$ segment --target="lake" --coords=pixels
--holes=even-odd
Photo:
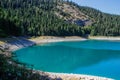
[[[33,68],[37,70],[40,70],[49,72],[66,73],[72,73],[79,74],[92,75],[106,77],[113,78],[117,80],[120,80],[120,41],[108,41],[90,40],[85,40],[87,41],[64,42],[50,43],[33,46],[31,47],[23,48],[13,52],[17,57],[17,59],[21,62],[23,62],[29,64],[34,65]]]

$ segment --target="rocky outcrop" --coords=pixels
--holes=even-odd
[[[33,42],[29,40],[25,37],[10,37],[12,38],[7,38],[3,41],[5,41],[5,43],[1,45],[1,49],[6,50],[8,50],[13,51],[21,48],[35,45],[36,43]]]
[[[64,4],[59,4],[57,7],[57,9],[59,10],[55,11],[55,13],[59,18],[63,19],[68,22],[75,24],[77,24],[79,26],[88,26],[92,24],[93,22],[93,20],[90,20],[90,17],[81,12],[76,6],[70,5],[66,3],[62,3]]]

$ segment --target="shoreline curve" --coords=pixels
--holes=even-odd
[[[46,36],[42,36],[40,37],[34,38],[18,37],[14,37],[7,40],[9,41],[3,42],[2,41],[2,45],[0,44],[1,45],[3,49],[7,49],[11,52],[15,50],[16,50],[26,47],[32,46],[38,44],[45,43],[58,42],[73,41],[81,41],[88,40],[88,39],[76,36],[68,37],[62,37]],[[49,77],[54,78],[62,78],[64,80],[115,80],[111,78],[102,77],[100,76],[96,76],[88,75],[80,74],[64,73],[59,73],[47,72],[43,72],[47,75],[49,75]],[[105,40],[106,40],[106,39],[106,38],[99,39],[100,37],[98,38],[88,38],[90,39]],[[42,71],[36,70],[34,70],[33,73],[36,72],[40,73],[40,75]],[[107,41],[108,39],[107,37]]]

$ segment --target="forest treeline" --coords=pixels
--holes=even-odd
[[[80,27],[74,24],[68,23],[61,19],[59,19],[55,14],[54,16],[54,11],[57,4],[58,3],[62,2],[61,1],[49,0],[13,0],[1,0],[0,6],[1,4],[0,23],[0,30],[1,32],[5,32],[6,33],[1,35],[17,35],[15,36],[22,35],[26,35],[35,36],[42,35],[63,36],[70,36],[75,35],[82,36],[84,34],[84,30]]]
[[[98,36],[120,36],[120,15],[117,15],[109,14],[101,12],[98,10],[88,7],[79,6],[76,4],[72,2],[70,5],[73,5],[79,8],[79,10],[88,16],[95,21],[94,22],[91,26],[92,26],[91,29],[91,33],[90,31],[91,35]]]
[[[0,0],[0,36],[9,36],[7,35],[22,36],[26,35],[33,36],[41,36],[39,35],[45,36],[43,35],[52,36],[84,36],[87,34],[95,35],[95,36],[99,35],[106,36],[119,36],[120,34],[120,16],[114,15],[106,14],[94,9],[86,7],[79,6],[76,4],[67,0],[68,1],[58,0]],[[88,16],[94,21],[92,25],[87,27],[86,26],[82,27],[75,24],[70,23],[65,21],[54,14],[54,11],[57,11],[56,6],[59,4],[63,4],[65,1],[65,3],[67,2],[68,4],[76,6],[82,12]]]

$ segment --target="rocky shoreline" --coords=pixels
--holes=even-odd
[[[92,75],[83,75],[83,74],[72,74],[72,73],[53,73],[53,72],[43,72],[43,71],[39,71],[39,70],[32,70],[32,73],[35,76],[36,74],[37,78],[36,78],[37,80],[115,80],[110,78],[106,78],[106,77],[92,76]],[[13,55],[10,52],[3,52],[2,54],[3,54],[9,57]],[[10,65],[12,62],[10,62]],[[43,76],[43,78],[40,77]],[[40,79],[37,79],[37,78],[40,78]],[[17,65],[16,63],[15,65]],[[28,70],[30,70],[28,69]],[[1,54],[1,53],[0,53]],[[19,66],[18,66],[19,67]]]
[[[88,75],[79,74],[75,74],[69,73],[71,74],[65,73],[52,73],[50,72],[48,73],[50,77],[55,78],[61,78],[63,80],[114,80],[110,78],[101,77]]]
[[[112,37],[100,36],[89,36],[88,39],[97,40],[103,40],[116,41],[120,41],[120,36],[116,37]]]
[[[23,37],[13,37],[4,39],[0,39],[2,44],[1,47],[10,51],[11,51],[11,52],[19,49],[22,48],[35,45],[37,44],[46,43],[57,42],[72,41],[78,41],[87,40],[84,38],[75,36],[71,37],[61,37],[47,36],[42,36],[40,37],[31,38]]]
[[[8,38],[0,39],[0,44],[1,48],[8,49],[6,50],[13,51],[18,50],[18,49],[26,47],[31,46],[38,44],[45,43],[58,42],[73,41],[82,41],[90,39],[91,40],[105,40],[114,41],[112,40],[116,41],[120,41],[120,37],[112,37],[98,36],[88,36],[88,38],[78,37],[79,36],[65,37],[61,37],[47,36],[42,36],[38,37],[31,37],[33,38],[29,37],[31,38],[25,37],[12,37]]]
[[[2,48],[6,50],[9,50],[10,52],[24,47],[32,46],[36,44],[44,43],[55,42],[72,41],[79,41],[86,40],[85,38],[77,37],[76,36],[70,37],[60,37],[46,36],[41,36],[43,37],[32,38],[18,37],[17,38],[15,37],[8,39],[7,38],[5,42],[2,43],[4,44],[0,44],[1,46],[0,48]],[[38,74],[44,73],[44,75],[46,75],[52,79],[49,80],[114,80],[110,78],[109,78],[94,76],[88,75],[74,74],[60,73],[43,72],[35,70],[33,70],[33,74],[35,72],[40,73]],[[1,40],[1,41],[5,41],[3,40],[5,39]]]

